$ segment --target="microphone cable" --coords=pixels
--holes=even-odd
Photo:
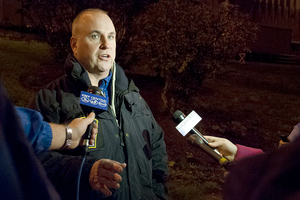
[[[80,187],[81,175],[83,168],[83,166],[85,162],[88,150],[89,143],[89,139],[87,139],[83,141],[86,141],[86,144],[84,146],[84,153],[82,157],[83,158],[80,166],[78,175],[77,188],[76,200],[79,200],[79,193]],[[88,126],[87,131],[88,134],[89,132],[89,136],[90,138],[90,134],[92,130],[94,121]],[[93,110],[92,112],[94,112]]]
[[[85,156],[84,154],[83,159],[80,167],[78,176],[77,189],[76,199],[79,200],[79,193],[80,185],[81,175],[83,167],[86,157],[87,153],[85,153]]]

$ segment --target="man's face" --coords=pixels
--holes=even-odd
[[[75,57],[86,69],[89,73],[94,74],[102,74],[106,76],[108,75],[116,56],[116,34],[114,26],[111,20],[105,13],[97,12],[88,12],[82,16],[76,26],[76,30],[71,39],[71,46]]]

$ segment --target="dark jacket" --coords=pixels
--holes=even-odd
[[[96,112],[96,118],[98,121],[98,132],[94,147],[89,147],[89,152],[82,172],[80,190],[80,195],[81,199],[101,199],[106,197],[100,192],[92,191],[88,181],[89,173],[93,163],[102,158],[115,160],[121,163],[126,162],[127,166],[121,174],[122,178],[121,187],[117,190],[113,190],[113,195],[107,199],[163,199],[167,198],[167,191],[165,186],[165,182],[167,177],[167,156],[163,130],[156,122],[149,107],[139,93],[139,89],[134,84],[132,80],[128,80],[123,70],[115,63],[112,69],[112,79],[110,85],[111,91],[110,104],[107,111],[100,111]],[[66,75],[61,77],[39,91],[33,103],[33,108],[41,112],[46,121],[60,123],[69,123],[73,118],[85,116],[86,111],[82,109],[79,103],[80,91],[86,91],[91,83],[85,70],[71,54],[65,63]],[[49,151],[40,155],[40,159],[44,166],[48,175],[59,192],[63,199],[75,199],[77,179],[79,168],[82,160],[80,148],[74,150],[56,151]]]
[[[25,134],[20,122],[19,117],[8,96],[4,87],[0,80],[0,158],[1,162],[0,167],[1,170],[0,175],[0,199],[23,200],[59,200],[60,198],[58,194],[48,178],[43,168],[36,157],[32,148]]]

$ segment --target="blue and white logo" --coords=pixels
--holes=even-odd
[[[103,110],[107,110],[108,102],[108,98],[94,94],[92,94],[87,92],[81,91],[80,100],[80,104],[95,108],[101,109]]]

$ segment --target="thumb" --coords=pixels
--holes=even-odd
[[[211,141],[207,140],[209,141],[208,145],[212,147],[217,148],[221,146],[222,146],[222,142],[217,140],[213,140]]]
[[[96,113],[92,112],[86,117],[85,121],[86,119],[87,124],[91,124],[94,120],[95,118],[95,114]]]
[[[212,147],[219,147],[219,144],[216,142],[209,142],[208,145]]]
[[[214,142],[215,139],[213,139],[215,138],[210,136],[204,135],[203,137],[209,142]]]

